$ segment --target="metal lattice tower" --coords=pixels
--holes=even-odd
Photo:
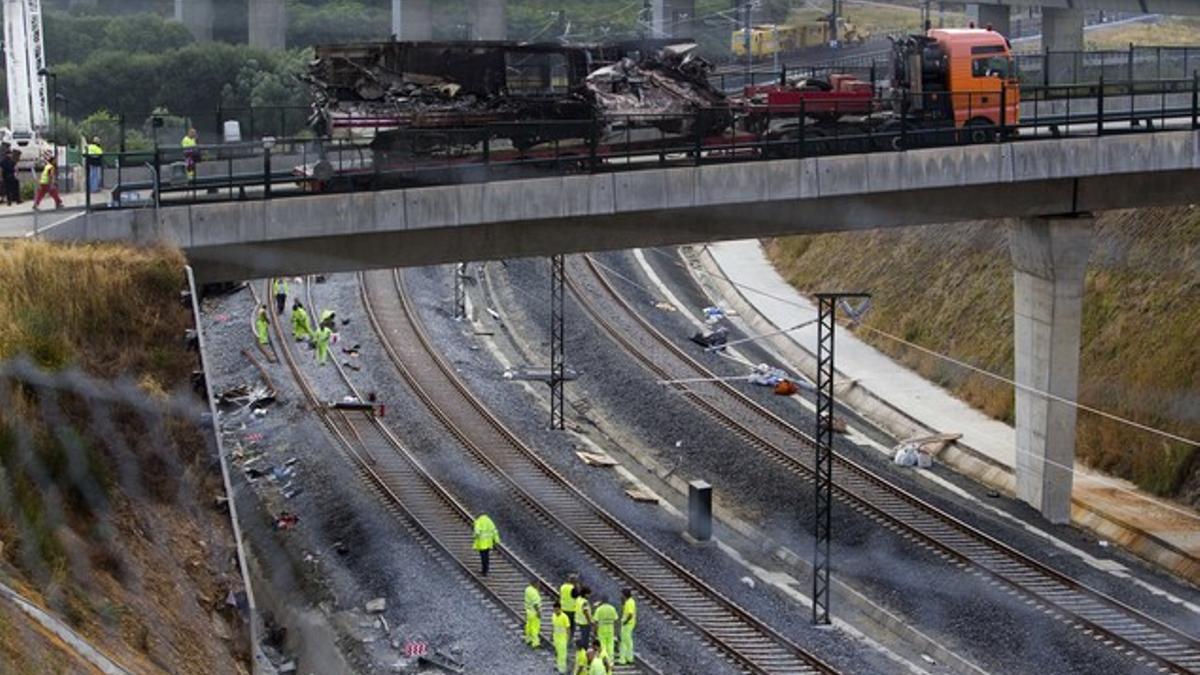
[[[812,622],[816,625],[830,624],[829,611],[831,554],[832,464],[832,446],[834,430],[834,393],[836,309],[840,301],[847,298],[868,299],[869,295],[857,293],[816,294],[818,305],[817,377],[816,382],[816,450],[814,480],[814,507],[813,602]]]
[[[563,255],[555,255],[550,259],[551,271],[551,360],[549,382],[551,397],[551,429],[564,430],[564,394],[563,389],[565,372],[564,365],[565,360],[564,345],[564,284],[565,276]]]

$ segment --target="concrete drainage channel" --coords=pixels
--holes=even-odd
[[[245,548],[227,456],[223,442],[216,402],[208,369],[209,362],[203,328],[199,296],[192,267],[188,266],[186,270],[190,303],[199,362],[213,438],[222,475],[224,490],[237,552],[238,565],[244,590],[244,607],[239,607],[245,612],[249,631],[250,648],[247,652],[252,655],[252,667],[254,673],[264,672],[264,665],[273,671],[268,662],[260,653],[260,641],[262,634],[262,620],[259,614],[251,579],[247,553]]]

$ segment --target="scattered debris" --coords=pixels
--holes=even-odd
[[[925,653],[921,653],[920,656],[923,660],[932,665],[936,665],[937,663],[935,659]]]
[[[501,315],[495,310],[489,307],[485,309],[488,313],[494,320],[499,321],[501,320]]]
[[[343,362],[343,366],[347,368],[356,372],[359,372],[363,369],[359,366],[347,361],[348,362]]]
[[[719,327],[708,333],[698,332],[692,335],[690,339],[693,342],[709,350],[723,350],[724,346],[728,341],[728,331],[723,327]]]
[[[586,464],[590,466],[605,467],[611,467],[619,464],[617,461],[604,454],[591,453],[580,451],[576,451],[576,455]]]
[[[799,390],[796,385],[787,379],[782,379],[776,386],[774,390],[774,394],[781,396],[791,396],[797,394]]]
[[[683,441],[681,440],[677,440],[674,445],[677,448],[682,448],[683,446]]]
[[[744,584],[753,590],[756,586],[756,580],[749,576],[745,576],[740,578],[740,582]]]
[[[277,671],[280,675],[286,675],[290,673],[297,673],[297,666],[295,661],[288,661],[280,666]]]
[[[458,674],[463,673],[465,668],[462,663],[437,649],[432,654],[426,653],[419,655],[419,663],[430,665],[448,672]]]
[[[749,378],[749,382],[758,386],[775,387],[786,380],[787,376],[786,372],[778,368],[772,367],[764,363],[760,363],[755,367],[754,371]]]
[[[657,495],[642,488],[638,487],[639,488],[628,489],[625,491],[627,495],[636,502],[645,503],[652,503],[656,504],[660,501]]]
[[[677,308],[673,305],[666,302],[660,301],[655,303],[654,302],[654,307],[660,310],[668,312],[676,312]]]
[[[298,524],[300,520],[299,516],[288,511],[283,511],[274,521],[273,526],[276,531],[287,531],[295,528]]]
[[[367,613],[374,614],[378,614],[383,613],[386,609],[386,599],[381,597],[370,600],[366,602],[364,608]]]
[[[998,498],[1002,495],[996,490],[988,490],[985,495],[990,498]]]
[[[707,324],[713,325],[724,319],[725,319],[725,313],[721,308],[714,306],[704,307],[702,313]]]
[[[1109,542],[1106,540],[1098,540],[1098,543],[1100,547],[1106,548],[1109,546]]]

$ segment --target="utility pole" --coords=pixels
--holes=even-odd
[[[837,48],[840,46],[839,39],[839,28],[838,28],[840,12],[840,0],[831,0],[830,25],[830,29],[829,33],[830,39],[830,47]]]
[[[752,69],[752,50],[751,46],[752,28],[752,4],[753,0],[743,0],[743,41],[746,58],[746,62],[745,85],[751,85]]]
[[[816,427],[814,473],[814,488],[815,512],[813,564],[812,623],[816,625],[829,625],[831,551],[832,473],[832,447],[834,432],[834,376],[835,372],[834,349],[837,306],[850,299],[869,301],[870,296],[862,293],[817,293],[818,307]],[[847,309],[853,320],[858,321],[870,305],[865,303],[857,310]]]

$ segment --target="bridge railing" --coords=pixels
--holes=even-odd
[[[1102,79],[1109,82],[1116,81],[1166,80],[1189,78],[1200,69],[1200,47],[1146,46],[1130,46],[1127,50],[1055,51],[1037,54],[1019,54],[1014,57],[1016,69],[1023,83],[1048,85],[1051,73],[1058,73],[1060,78],[1071,82],[1094,84]]]
[[[317,139],[298,137],[121,154],[121,171],[110,202],[88,208],[114,208],[275,198],[318,193],[344,192],[674,166],[896,151],[933,147],[1200,128],[1200,78],[1143,82],[1119,81],[1023,88],[1019,109],[1003,90],[951,95],[935,92],[903,97],[805,100],[794,106],[753,106],[698,110],[687,114],[629,115],[598,119],[496,121],[467,126],[427,128],[354,128],[355,136]]]

